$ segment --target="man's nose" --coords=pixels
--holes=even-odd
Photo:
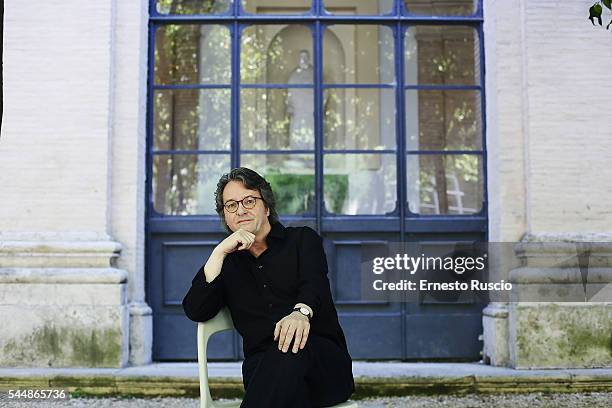
[[[245,214],[247,211],[241,202],[240,204],[239,202],[238,208],[236,212],[239,215]]]

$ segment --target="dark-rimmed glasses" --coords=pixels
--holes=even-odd
[[[228,200],[224,205],[225,210],[231,213],[235,213],[238,209],[240,202],[242,205],[245,209],[253,209],[256,205],[258,199],[263,201],[264,200],[260,197],[247,196],[242,199],[238,201],[234,200]]]

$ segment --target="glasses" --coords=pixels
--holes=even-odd
[[[261,197],[248,196],[239,201],[233,200],[229,200],[224,204],[224,208],[230,213],[235,213],[238,209],[240,202],[242,205],[245,209],[251,209],[255,207],[258,199],[264,201]]]

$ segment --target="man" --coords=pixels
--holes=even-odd
[[[278,220],[273,192],[268,182],[257,173],[247,168],[237,168],[221,177],[215,195],[217,212],[230,235],[218,244],[203,267],[199,269],[183,302],[186,315],[193,321],[205,321],[214,317],[223,306],[228,306],[236,329],[242,335],[245,359],[242,366],[245,395],[241,407],[290,408],[330,406],[347,400],[354,391],[351,359],[332,298],[327,273],[327,263],[320,236],[309,227],[284,227]]]

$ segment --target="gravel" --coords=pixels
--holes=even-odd
[[[597,408],[612,407],[612,393],[594,393],[557,393],[549,394],[541,393],[519,394],[475,394],[463,396],[426,396],[392,397],[358,400],[359,408],[432,407],[473,408],[521,408],[525,407],[552,408]],[[4,398],[0,398],[0,407],[64,407],[68,408],[83,407],[162,408],[181,407],[179,408],[199,407],[199,399],[175,398],[77,398],[61,401],[8,401]]]

